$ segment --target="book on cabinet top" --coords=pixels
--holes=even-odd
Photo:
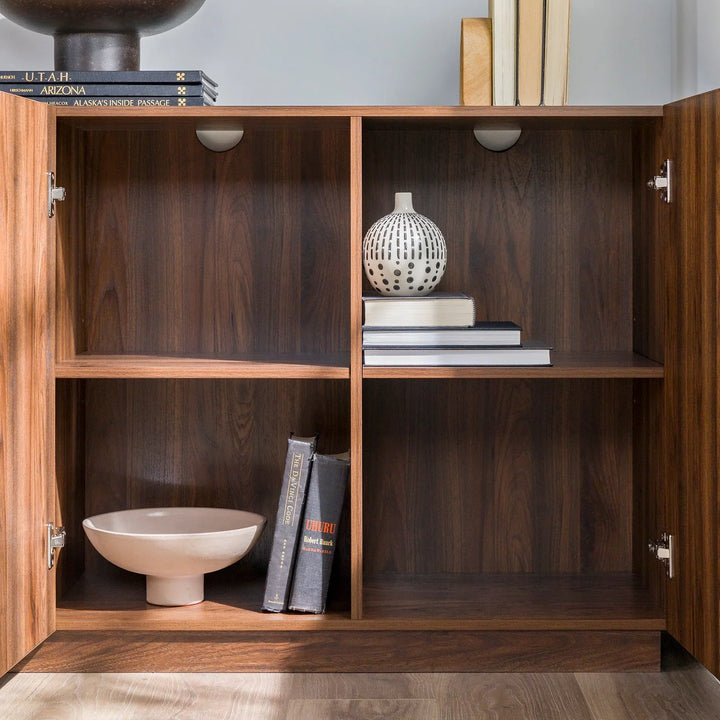
[[[475,323],[475,310],[474,299],[463,293],[434,292],[424,296],[363,296],[364,316],[364,327],[472,327]]]
[[[493,105],[512,106],[516,103],[516,92],[517,66],[516,45],[517,33],[516,6],[517,0],[489,0],[488,8],[490,17],[492,21],[492,62],[493,84]]]
[[[517,104],[521,106],[540,106],[543,101],[543,64],[544,60],[545,0],[518,0],[517,33]]]
[[[0,70],[0,84],[9,83],[35,83],[54,84],[77,83],[152,83],[195,84],[204,83],[213,87],[217,87],[217,83],[200,70],[126,70],[110,71],[100,70],[96,71],[88,70]]]
[[[0,85],[0,91],[28,97],[41,97],[46,96],[55,97],[100,96],[181,96],[185,97],[196,96],[205,96],[211,100],[217,98],[217,92],[200,84],[105,84],[92,83],[80,84],[16,84],[6,83]]]
[[[543,100],[544,104],[550,106],[565,105],[568,101],[568,80],[570,25],[570,14],[571,4],[570,0],[546,0],[547,5],[545,39],[545,56]]]

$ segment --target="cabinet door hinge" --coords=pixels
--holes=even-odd
[[[651,553],[658,560],[664,564],[668,578],[673,578],[675,573],[675,537],[667,532],[663,532],[660,538],[656,540],[650,540],[648,546]]]
[[[48,172],[47,177],[48,193],[47,197],[48,203],[48,217],[52,218],[55,213],[55,202],[64,200],[66,197],[66,191],[64,187],[55,187],[55,177],[53,172]]]
[[[647,182],[647,187],[658,192],[662,200],[669,204],[672,200],[673,181],[672,166],[672,160],[666,159],[660,169],[660,173]]]
[[[48,569],[52,569],[54,565],[55,557],[54,553],[55,549],[65,547],[65,542],[66,532],[64,527],[55,528],[54,524],[52,522],[46,524],[47,534],[47,561]]]

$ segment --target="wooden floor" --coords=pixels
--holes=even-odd
[[[0,680],[0,717],[15,720],[222,720],[271,719],[294,720],[366,720],[374,718],[420,720],[526,720],[718,720],[720,716],[720,684],[695,661],[668,641],[663,650],[663,673],[592,674],[120,674],[11,674]]]

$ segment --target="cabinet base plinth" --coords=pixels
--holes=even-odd
[[[540,631],[348,631],[256,632],[162,632],[58,631],[13,669],[25,672],[457,672],[651,672],[660,670],[660,631],[586,631],[564,630]]]

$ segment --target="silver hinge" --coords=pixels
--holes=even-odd
[[[672,160],[666,159],[660,170],[660,174],[647,182],[648,188],[659,192],[662,200],[667,203],[670,203],[672,199]]]
[[[659,540],[649,541],[648,546],[650,551],[654,557],[664,564],[668,578],[673,578],[675,573],[675,539],[673,535],[663,532]]]
[[[55,559],[54,552],[56,548],[61,548],[65,546],[65,542],[66,532],[64,527],[55,528],[53,523],[46,523],[47,533],[47,558],[48,570],[53,568]]]
[[[66,196],[66,191],[64,187],[55,187],[55,177],[53,172],[47,172],[48,192],[48,217],[52,218],[55,213],[55,202],[65,200]]]

